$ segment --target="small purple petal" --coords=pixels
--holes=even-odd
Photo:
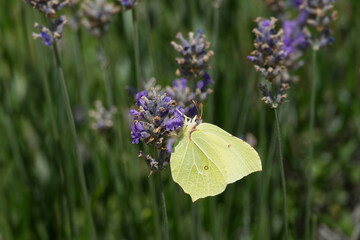
[[[136,100],[140,101],[138,100],[140,100],[142,96],[144,96],[148,97],[148,92],[146,91],[142,91],[136,94]]]

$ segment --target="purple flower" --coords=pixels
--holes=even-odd
[[[120,2],[127,10],[130,9],[135,8],[133,7],[137,4],[138,0],[120,0]]]
[[[47,32],[43,31],[41,33],[41,38],[44,44],[48,46],[51,46],[53,43],[53,39],[51,35],[46,33]]]
[[[183,115],[184,111],[181,107],[177,106],[176,102],[169,96],[165,93],[161,95],[153,89],[150,95],[147,91],[139,92],[136,96],[138,109],[130,109],[130,114],[134,117],[134,121],[131,127],[131,138],[133,139],[132,143],[137,144],[141,141],[145,142],[148,145],[161,150],[166,149],[168,138],[183,127]]]
[[[136,95],[136,100],[140,101],[138,100],[140,100],[142,96],[148,97],[148,92],[146,91],[140,91],[142,92],[138,92]]]
[[[138,144],[140,139],[141,139],[142,136],[141,131],[145,129],[143,127],[139,122],[135,122],[132,126],[131,124],[131,138],[133,139],[132,143],[134,144]]]
[[[214,82],[211,79],[209,74],[205,73],[203,76],[203,80],[200,80],[191,86],[188,85],[188,81],[183,78],[174,80],[172,87],[168,86],[166,89],[167,94],[178,103],[179,106],[183,108],[186,116],[192,117],[196,115],[197,111],[194,105],[193,101],[198,102],[204,102],[208,97],[208,95],[212,93],[212,90],[208,88],[209,84]]]
[[[211,56],[214,54],[212,50],[208,51],[209,46],[210,48],[210,43],[205,41],[205,36],[200,29],[195,35],[192,31],[188,34],[189,38],[187,41],[180,32],[176,35],[180,42],[179,44],[173,41],[171,43],[176,51],[182,56],[176,59],[176,61],[179,65],[179,69],[177,69],[176,73],[178,76],[182,76],[188,79],[197,79],[205,74],[209,67],[208,62]]]
[[[170,131],[174,131],[178,128],[182,128],[183,126],[183,119],[184,111],[182,108],[178,107],[173,110],[173,114],[172,117],[165,121],[164,124],[165,125],[167,130]]]
[[[173,81],[173,86],[177,88],[186,88],[187,84],[187,80],[184,78],[179,78],[181,79],[177,79]]]
[[[316,38],[312,39],[312,43],[313,49],[317,50],[318,49],[325,46],[333,43],[334,39],[331,35],[330,23],[337,19],[337,12],[338,11],[334,10],[333,4],[337,0],[307,0],[301,5],[300,9],[308,14],[306,19],[306,23],[310,26],[317,32]]]
[[[304,31],[303,30],[303,25],[299,24],[298,21],[288,21],[288,20],[283,22],[284,37],[283,40],[284,45],[282,48],[288,56],[290,54],[297,49],[299,49],[304,50],[308,45],[310,36]]]
[[[55,19],[50,22],[50,26],[49,28],[44,26],[42,26],[37,23],[35,23],[35,27],[41,32],[39,33],[32,33],[33,38],[36,39],[41,39],[45,45],[50,46],[54,43],[55,40],[61,39],[65,24],[67,24],[67,20],[65,16],[60,16],[59,18]]]
[[[283,60],[287,57],[287,52],[283,48],[283,41],[284,33],[282,29],[277,32],[276,33],[275,24],[278,19],[274,18],[267,19],[257,18],[256,21],[258,23],[258,27],[252,30],[256,36],[254,43],[255,50],[247,58],[254,63],[255,69],[263,75],[267,81],[271,82],[284,71],[285,68],[283,64]]]
[[[292,0],[291,3],[294,7],[298,9],[303,3],[304,0]]]
[[[205,91],[208,85],[209,84],[213,83],[213,80],[211,79],[209,74],[207,73],[205,73],[203,77],[204,77],[204,80],[203,81],[201,80],[197,82],[197,89],[199,89],[203,92]]]

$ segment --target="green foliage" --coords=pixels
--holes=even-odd
[[[271,17],[262,0],[244,1],[228,0],[216,11],[209,0],[139,1],[136,7],[138,16],[141,76],[147,79],[155,77],[161,86],[170,85],[175,78],[176,63],[174,59],[177,55],[170,43],[179,31],[183,33],[203,29],[215,53],[212,60],[213,98],[204,103],[204,121],[213,123],[241,138],[251,132],[257,140],[255,148],[260,154],[264,170],[229,186],[225,192],[216,197],[199,200],[195,210],[190,198],[173,181],[168,168],[162,173],[171,239],[188,239],[198,230],[204,239],[282,239],[282,196],[273,115],[262,103],[256,85],[259,77],[246,57],[252,49],[254,19],[259,16]],[[23,2],[1,0],[0,23],[0,239],[71,239],[91,239],[73,152],[74,144],[62,99],[61,88],[52,49],[31,37],[34,22],[44,23],[41,15]],[[95,100],[100,99],[108,109],[103,69],[98,59],[99,48],[104,48],[109,64],[107,70],[109,75],[114,104],[119,111],[114,117],[114,130],[107,139],[92,130],[88,117],[77,123],[78,142],[98,239],[159,239],[161,235],[160,199],[156,195],[156,179],[150,176],[145,162],[137,158],[139,147],[131,144],[129,108],[135,101],[127,92],[127,87],[132,85],[136,76],[135,67],[131,11],[122,11],[115,16],[108,32],[101,42],[94,38],[83,28],[77,33],[66,27],[59,48],[74,116],[86,115]],[[350,237],[356,225],[351,216],[360,202],[360,96],[360,42],[358,38],[360,4],[359,0],[339,1],[335,4],[339,12],[339,19],[332,24],[335,40],[333,45],[321,50],[318,55],[319,84],[317,88],[313,173],[312,215],[316,231],[325,225],[334,231]],[[285,172],[287,179],[289,228],[291,239],[303,239],[306,195],[305,161],[308,156],[311,64],[311,53],[304,55],[305,65],[297,72],[301,80],[289,90],[289,101],[279,111],[282,130]],[[200,227],[196,229],[192,217],[193,212],[198,214]],[[218,10],[219,30],[215,29]],[[63,9],[65,15],[71,16],[71,11]]]

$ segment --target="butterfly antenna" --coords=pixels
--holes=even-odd
[[[202,119],[203,109],[203,104],[201,102],[197,103],[196,101],[192,100],[191,100],[195,106],[197,111],[197,116],[196,116],[198,120],[201,120]],[[199,106],[200,104],[200,112],[199,109],[198,104]]]

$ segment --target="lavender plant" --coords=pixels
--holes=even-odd
[[[117,111],[117,110],[113,105],[108,111],[107,109],[103,107],[102,103],[100,100],[96,100],[94,106],[95,104],[95,109],[91,109],[89,112],[89,116],[93,119],[90,125],[92,129],[103,135],[107,135],[112,128],[114,124],[114,122],[113,118]]]
[[[333,10],[334,6],[333,5],[337,0],[303,0],[302,4],[299,6],[299,10],[303,11],[307,13],[307,17],[306,22],[309,26],[315,30],[312,38],[311,44],[314,50],[317,50],[325,46],[330,45],[335,41],[331,33],[330,24],[333,21],[337,19],[337,11]]]
[[[131,127],[131,136],[133,144],[137,144],[141,141],[147,145],[160,151],[160,157],[158,160],[154,160],[152,164],[147,161],[150,167],[152,173],[154,173],[165,168],[168,164],[169,155],[172,151],[172,146],[175,142],[177,133],[183,126],[183,119],[184,109],[178,106],[175,100],[174,100],[165,93],[158,94],[154,88],[148,93],[147,91],[143,91],[136,94],[136,101],[137,108],[130,110],[130,114],[135,118]]]
[[[266,105],[273,109],[274,109],[277,131],[280,160],[280,167],[283,198],[283,224],[285,239],[289,238],[288,230],[287,207],[286,184],[282,152],[281,137],[279,120],[277,110],[277,108],[286,102],[286,98],[287,96],[285,92],[289,87],[288,83],[274,81],[275,79],[280,77],[282,72],[286,69],[284,61],[288,53],[283,48],[284,31],[281,29],[276,32],[275,24],[277,20],[276,18],[265,19],[261,18],[257,18],[258,27],[253,30],[253,31],[256,36],[254,43],[255,49],[248,58],[250,60],[254,63],[256,71],[259,71],[267,81],[273,86],[270,90],[266,84],[259,84],[259,87],[263,96],[262,100],[264,101]]]
[[[139,0],[119,0],[120,3],[124,6],[126,10],[131,10],[132,15],[133,31],[134,51],[135,70],[136,74],[136,78],[133,78],[136,80],[135,84],[138,89],[141,85],[141,78],[140,59],[140,58],[139,37],[137,19],[137,15],[135,6],[137,5],[138,1]]]
[[[88,192],[86,184],[84,171],[81,160],[77,134],[73,115],[63,70],[57,46],[57,42],[62,36],[64,25],[68,22],[64,16],[60,16],[59,18],[49,21],[48,22],[49,26],[41,26],[37,23],[34,25],[40,30],[40,34],[34,33],[33,34],[34,39],[39,38],[48,46],[52,46],[55,58],[56,67],[59,73],[65,109],[69,124],[70,131],[73,139],[75,157],[77,165],[77,170],[82,191],[82,195],[90,227],[91,237],[96,240],[97,237],[91,210],[88,198]],[[62,2],[51,0],[38,0],[32,1],[24,1],[37,9],[48,18],[52,18],[56,17],[58,11],[68,4],[68,1]]]
[[[35,9],[36,9],[47,17],[49,18],[53,18],[56,17],[58,11],[62,10],[61,9],[69,4],[69,0],[24,0],[24,2],[30,5]]]
[[[189,38],[188,40],[184,39],[183,35],[179,32],[176,37],[180,40],[180,44],[173,41],[171,43],[176,51],[182,56],[180,58],[176,58],[176,62],[181,66],[176,71],[176,76],[182,76],[188,79],[198,79],[204,76],[209,68],[208,62],[210,58],[215,52],[206,50],[210,47],[210,43],[205,40],[206,37],[200,29],[195,36],[193,32],[188,33]]]
[[[306,202],[305,225],[305,238],[310,238],[310,220],[312,173],[312,166],[314,155],[314,147],[313,143],[314,137],[315,108],[316,92],[316,85],[318,80],[316,55],[318,50],[333,43],[334,39],[331,33],[330,23],[337,18],[337,11],[333,10],[333,4],[337,0],[302,0],[302,2],[299,6],[299,10],[306,14],[306,23],[312,31],[312,35],[310,43],[313,51],[312,58],[312,78],[311,95],[310,118],[309,128],[310,134],[310,139],[309,156],[305,170],[307,174],[307,197]]]
[[[109,3],[105,0],[85,0],[81,6],[83,18],[82,23],[89,31],[94,37],[99,38],[103,37],[105,35],[109,28],[113,15],[119,12],[120,8],[111,3]]]
[[[150,92],[142,91],[136,94],[136,108],[130,110],[130,113],[133,117],[133,122],[131,126],[131,136],[133,144],[137,144],[141,141],[148,145],[151,149],[155,149],[155,153],[152,157],[150,153],[146,155],[143,151],[140,151],[139,156],[144,159],[150,168],[150,175],[157,173],[159,190],[157,195],[160,195],[164,225],[163,228],[164,238],[169,240],[168,226],[166,210],[166,206],[162,184],[161,177],[161,171],[169,165],[170,155],[172,151],[172,147],[176,140],[177,133],[183,128],[183,118],[184,110],[170,97],[165,93],[160,94],[153,88]]]
[[[194,117],[197,113],[196,107],[193,103],[193,101],[198,102],[202,102],[206,101],[208,97],[213,91],[212,89],[208,88],[209,84],[213,82],[210,78],[210,74],[204,74],[204,80],[199,80],[196,84],[195,91],[191,91],[190,85],[189,87],[188,82],[185,78],[175,79],[172,87],[168,86],[166,87],[166,91],[168,95],[172,97],[184,110],[185,115],[190,117]]]
[[[273,81],[280,76],[282,72],[286,70],[284,63],[284,60],[288,53],[283,49],[284,44],[283,40],[284,36],[284,32],[281,28],[277,33],[275,28],[276,18],[267,19],[257,18],[258,27],[253,30],[253,31],[256,36],[254,43],[255,50],[247,58],[254,63],[255,70],[261,73],[267,82],[271,83],[273,85],[278,85],[275,93],[264,84],[259,84],[259,87],[263,96],[262,100],[270,107],[274,109],[286,102],[286,96],[285,92],[289,87],[288,83]]]
[[[45,45],[50,46],[57,40],[61,40],[64,28],[64,27],[67,23],[67,20],[65,16],[60,16],[60,17],[50,22],[50,27],[48,28],[37,23],[35,23],[34,27],[38,29],[41,33],[33,33],[32,35],[34,39],[41,39]]]
[[[176,100],[181,107],[185,110],[185,114],[190,117],[195,116],[196,112],[196,108],[192,101],[197,101],[204,102],[213,91],[209,88],[209,84],[213,83],[209,74],[208,71],[210,67],[209,63],[210,57],[214,55],[214,51],[209,50],[210,42],[207,43],[205,34],[200,29],[194,37],[193,31],[188,33],[189,38],[187,41],[180,32],[176,36],[180,40],[180,44],[173,41],[171,43],[176,51],[182,56],[175,61],[179,64],[179,68],[176,71],[176,75],[183,77],[175,80],[172,87],[166,87],[166,92]]]

